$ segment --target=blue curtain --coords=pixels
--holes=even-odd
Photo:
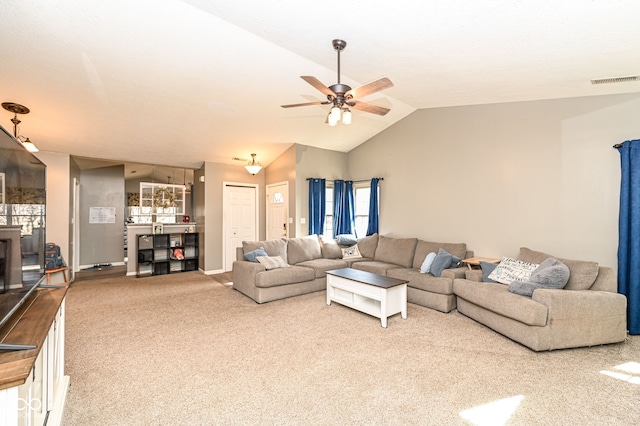
[[[353,183],[352,181],[334,180],[334,238],[340,234],[354,234],[355,223]]]
[[[368,218],[368,226],[366,235],[368,236],[379,232],[379,211],[378,190],[378,186],[379,178],[372,178],[370,186],[370,198]]]
[[[319,234],[323,234],[324,230],[324,225],[326,210],[326,179],[317,179],[313,178],[309,180],[309,235]]]
[[[640,334],[640,140],[626,141],[617,147],[621,157],[621,182],[619,224],[618,271],[618,291],[627,297],[628,315],[628,329],[630,334],[636,335]]]

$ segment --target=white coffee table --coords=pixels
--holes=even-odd
[[[383,276],[368,272],[349,268],[340,269],[327,271],[327,306],[333,301],[381,319],[381,326],[387,329],[387,318],[400,312],[402,319],[407,319],[407,281]]]

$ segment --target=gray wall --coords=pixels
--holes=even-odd
[[[380,232],[387,235],[414,236],[432,241],[464,242],[479,256],[516,256],[521,245],[548,252],[561,257],[594,260],[611,267],[617,266],[617,227],[620,181],[619,154],[611,145],[640,137],[640,95],[616,95],[543,101],[419,110],[350,152],[348,156],[348,166],[351,176],[357,178],[376,176],[384,177],[381,187]]]
[[[291,219],[296,217],[295,205],[296,195],[296,177],[297,173],[296,166],[296,155],[297,145],[292,145],[291,147],[272,162],[269,165],[264,171],[265,175],[265,192],[266,190],[266,185],[283,182],[288,182],[289,194],[289,215]],[[292,238],[296,236],[296,226],[290,226],[289,233],[289,237]],[[266,210],[264,216],[265,236],[266,234]]]
[[[124,262],[124,254],[125,187],[124,182],[124,165],[119,165],[82,171],[80,181],[80,265],[89,265],[107,263]],[[108,224],[89,224],[90,207],[116,207],[116,223]]]
[[[342,179],[348,179],[348,158],[346,153],[328,150],[302,145],[296,145],[296,199],[290,202],[290,206],[295,206],[295,210],[296,236],[303,236],[308,235],[308,185],[307,178],[315,177],[329,180]],[[300,223],[304,217],[306,224]]]

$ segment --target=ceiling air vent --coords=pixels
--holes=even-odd
[[[601,84],[618,83],[636,81],[640,81],[640,75],[636,75],[634,76],[616,77],[596,79],[592,79],[591,82],[593,84]]]
[[[245,158],[240,158],[235,156],[231,158],[233,159],[231,160],[238,161],[246,161],[244,162],[249,161]]]

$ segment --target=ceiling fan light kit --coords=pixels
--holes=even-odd
[[[331,126],[336,126],[341,120],[343,124],[350,124],[352,120],[351,108],[383,116],[388,113],[390,109],[371,104],[357,100],[357,99],[377,92],[393,86],[393,84],[388,78],[384,77],[354,89],[348,85],[340,83],[340,52],[346,48],[346,41],[338,39],[333,39],[332,44],[337,53],[337,83],[327,87],[315,77],[311,76],[301,76],[301,78],[328,97],[326,101],[318,101],[296,104],[280,105],[284,108],[314,105],[333,105],[325,122]]]

